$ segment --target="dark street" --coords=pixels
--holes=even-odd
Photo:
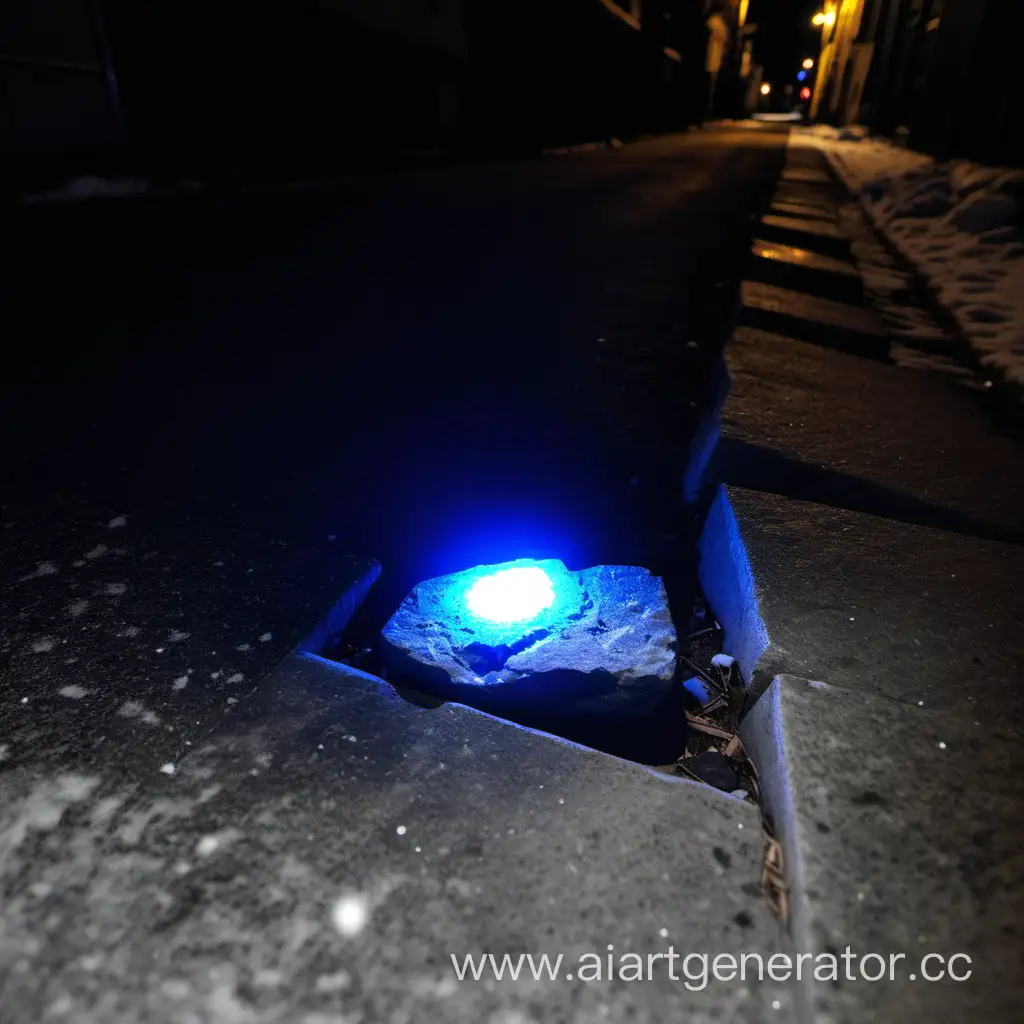
[[[254,536],[290,544],[323,546],[330,535],[344,551],[380,559],[384,569],[379,588],[392,605],[419,579],[475,564],[554,554],[575,565],[660,558],[656,505],[669,485],[672,517],[679,513],[678,477],[731,319],[752,216],[764,205],[781,165],[785,131],[746,127],[656,139],[618,150],[227,195],[144,200],[74,209],[28,209],[18,221],[19,267],[5,285],[5,338],[25,358],[4,383],[6,472],[15,501],[3,511],[23,549],[7,566],[18,576],[36,561],[77,558],[61,531],[122,513],[161,550],[203,538]],[[52,501],[82,509],[54,525]],[[45,541],[28,524],[46,522]]]

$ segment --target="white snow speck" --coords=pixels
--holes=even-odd
[[[105,586],[104,591],[107,594],[113,596],[118,596],[122,595],[126,592],[127,588],[126,584],[118,582],[113,583],[109,583]]]
[[[242,682],[244,679],[244,674],[240,672],[237,672],[228,677],[226,681],[229,684],[236,684]]]
[[[174,763],[169,762],[162,765],[159,769],[160,772],[167,775],[174,775],[176,771],[176,767]]]
[[[236,647],[236,650],[240,652],[246,652],[251,650],[251,646],[247,643],[242,643]]]
[[[943,741],[939,741],[938,744],[938,748],[944,751],[947,747],[946,743]]]
[[[107,545],[102,544],[98,544],[83,555],[84,559],[92,561],[99,558],[108,552],[109,549]]]
[[[188,684],[188,676],[184,675],[173,680],[172,685],[172,690],[179,691],[185,688]]]
[[[744,827],[743,823],[738,823],[738,829],[742,830]]]
[[[340,971],[334,974],[319,976],[316,981],[315,988],[316,992],[333,992],[340,991],[348,987],[351,982],[351,977],[346,971]]]
[[[272,638],[272,633],[266,632],[259,637],[260,642],[269,642]]]
[[[59,570],[55,564],[51,562],[40,562],[35,571],[25,576],[19,578],[19,582],[52,575],[57,574]]]
[[[407,830],[406,826],[400,824],[396,829],[397,834],[401,836],[406,834]]]
[[[713,656],[710,663],[714,666],[729,670],[735,663],[735,659],[729,655],[720,653]]]
[[[660,929],[659,934],[662,938],[667,938],[669,933],[668,934],[668,929],[664,927]]]
[[[51,651],[56,647],[56,640],[47,637],[34,642],[31,648],[32,653],[47,653]]]
[[[352,743],[358,742],[356,736],[350,734],[345,736],[346,740]]]
[[[121,707],[118,712],[119,716],[129,719],[138,719],[146,724],[155,726],[160,724],[159,718],[153,711],[146,709],[142,702],[128,700]]]
[[[108,523],[108,528],[112,529],[125,527],[127,524],[127,518],[124,514],[110,519]]]
[[[781,1007],[781,1002],[778,1000],[773,1000],[772,1005],[773,1010],[779,1010]]]
[[[363,896],[356,894],[352,894],[340,897],[332,907],[332,921],[338,932],[343,936],[349,937],[358,934],[365,926],[369,917],[369,907],[367,901]]]
[[[78,617],[85,613],[90,603],[84,599],[80,599],[71,603],[68,608],[69,614],[73,617]]]
[[[215,680],[220,678],[223,673],[219,670],[210,674],[210,678]]]
[[[226,699],[226,704],[230,706],[238,703],[238,698],[230,697]]]
[[[164,647],[158,647],[154,649],[156,653],[164,653],[165,649]]]
[[[195,847],[196,854],[201,857],[208,857],[240,838],[242,834],[237,829],[229,828],[216,833],[210,833],[200,838]]]
[[[21,698],[21,703],[24,704],[28,704],[29,700],[30,699],[26,696]]]
[[[80,559],[72,562],[72,566],[75,568],[79,568],[83,567],[87,564],[85,560]]]
[[[86,697],[90,691],[81,686],[76,684],[65,686],[59,690],[59,694],[65,698],[77,700]]]
[[[172,630],[168,637],[168,641],[173,643],[182,641],[188,639],[190,634],[187,632],[176,630]]]

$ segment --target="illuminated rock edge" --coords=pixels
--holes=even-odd
[[[557,560],[521,560],[500,565],[482,566],[420,583],[406,598],[382,631],[382,653],[391,681],[445,699],[459,701],[497,713],[518,710],[560,715],[605,714],[643,715],[663,701],[675,675],[676,638],[662,581],[643,568],[626,566],[600,566],[573,572]],[[554,605],[528,621],[495,625],[472,616],[464,595],[481,577],[513,567],[539,566],[551,578],[555,592]]]

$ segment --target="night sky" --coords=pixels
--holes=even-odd
[[[821,0],[751,0],[748,22],[758,26],[755,42],[755,60],[764,65],[764,79],[777,87],[796,82],[796,75],[804,58],[809,56],[817,59],[819,46],[819,33],[811,24],[812,15],[822,7]]]

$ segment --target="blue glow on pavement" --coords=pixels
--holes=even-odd
[[[555,601],[554,583],[546,572],[538,566],[523,566],[503,569],[478,578],[467,588],[465,597],[466,607],[473,616],[487,622],[502,625],[525,622],[535,618],[552,607]]]

